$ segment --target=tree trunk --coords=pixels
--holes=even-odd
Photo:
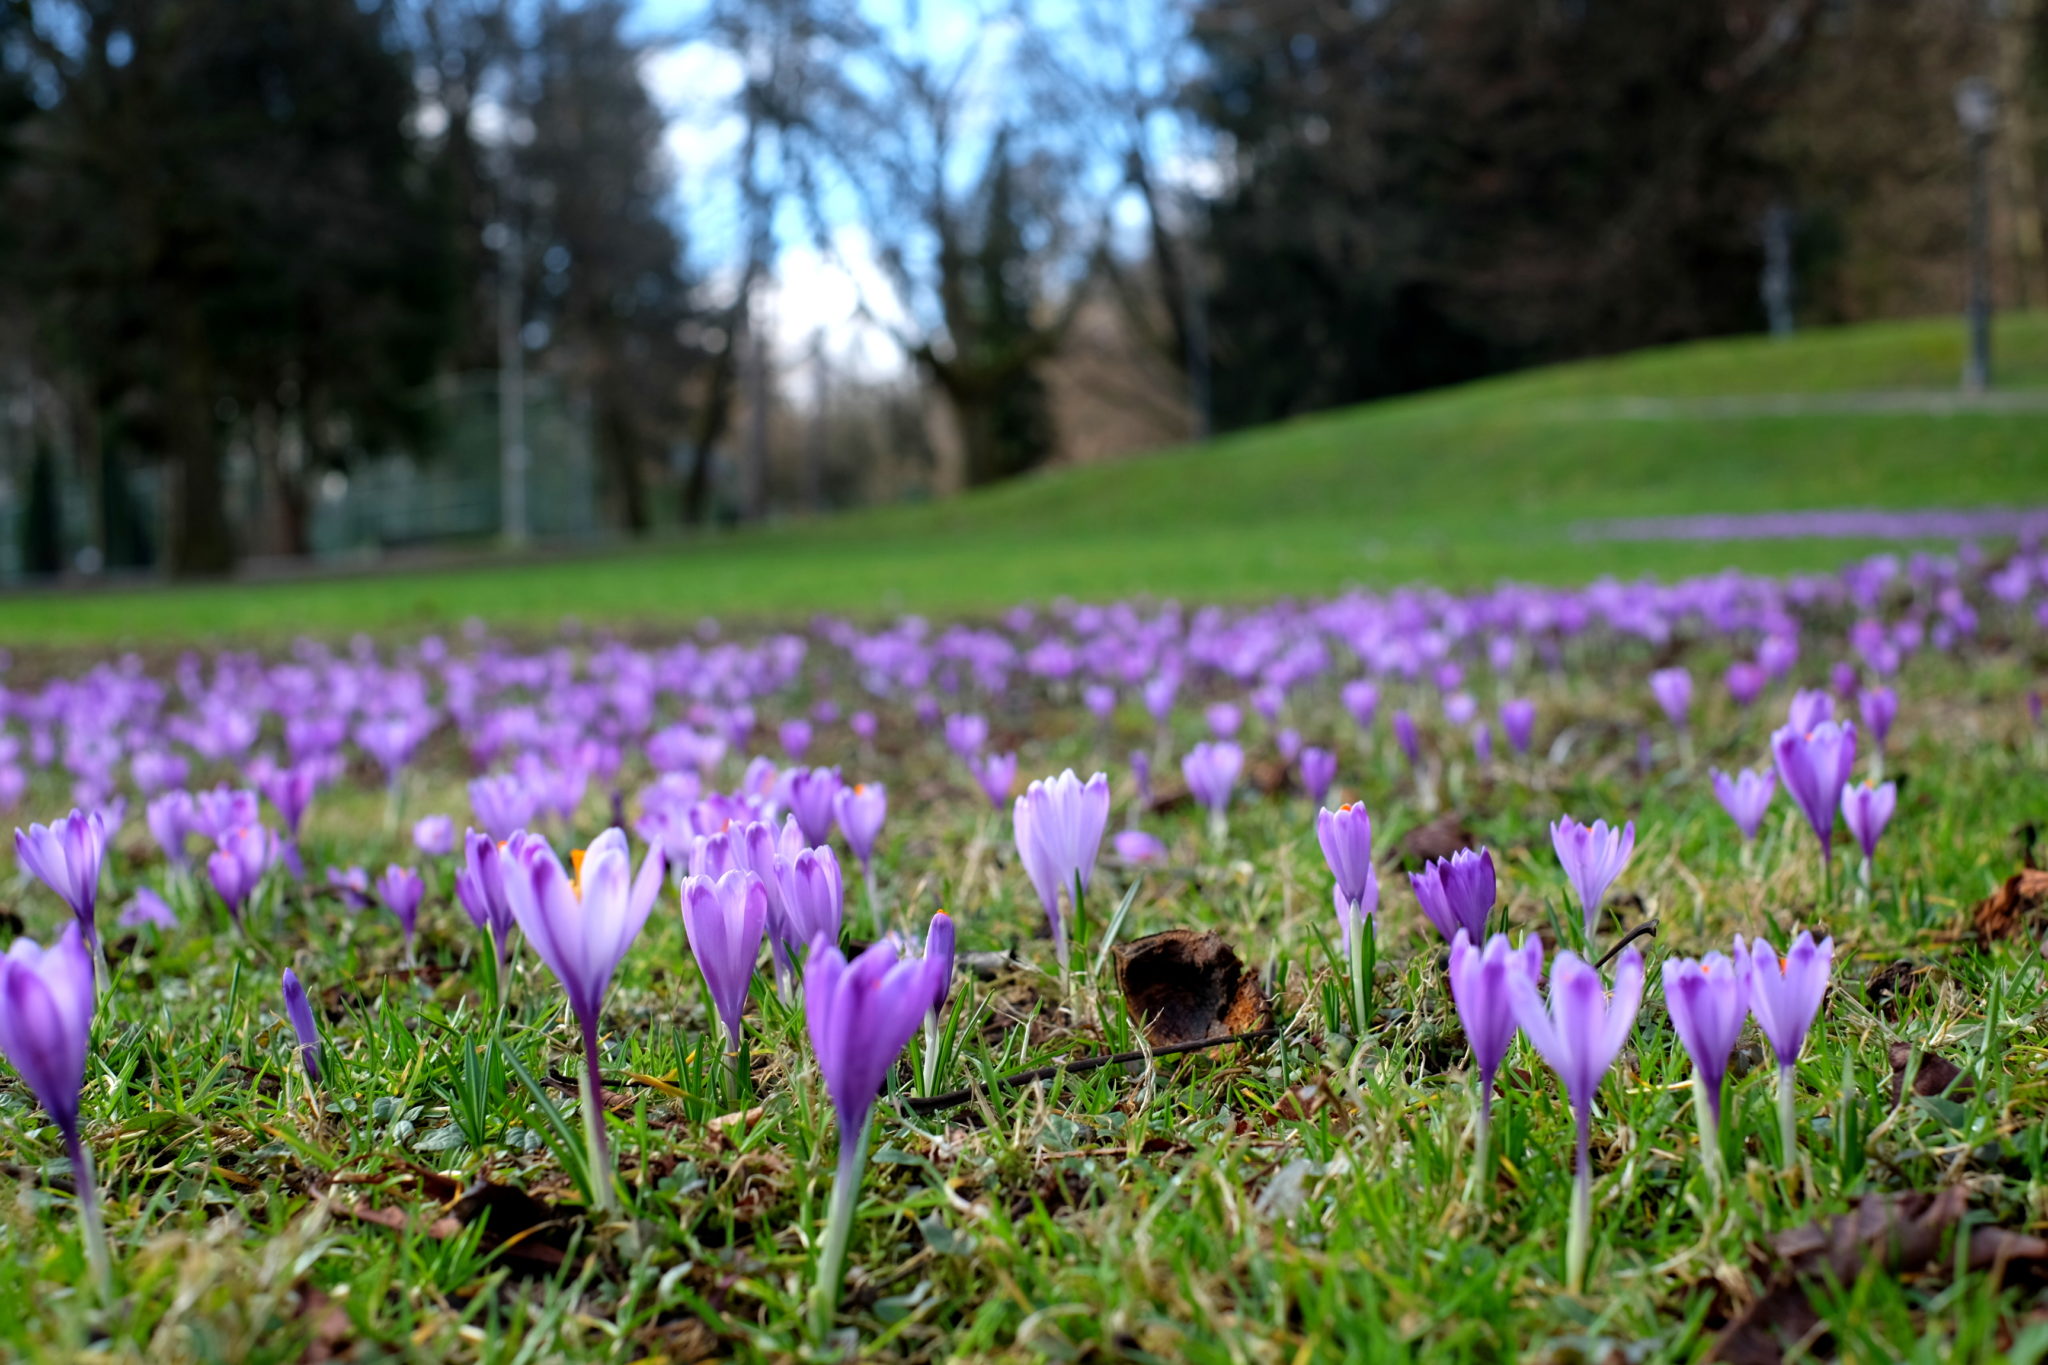
[[[646,483],[638,446],[634,439],[630,421],[614,401],[604,400],[598,419],[604,460],[609,469],[621,525],[629,535],[639,537],[647,531],[649,523]]]
[[[188,316],[187,325],[170,329],[176,339],[163,386],[164,432],[171,470],[170,527],[168,562],[172,575],[183,577],[222,575],[232,570],[236,558],[233,537],[226,518],[225,495],[213,414],[213,401],[204,357],[195,339],[201,328]]]

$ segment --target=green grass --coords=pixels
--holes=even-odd
[[[1511,578],[1571,582],[1608,574],[1705,572],[1734,565],[1766,572],[1830,567],[1871,546],[1837,541],[1662,545],[1580,541],[1572,528],[1599,518],[1820,508],[2048,504],[2048,417],[2039,412],[1722,414],[1685,407],[1655,421],[1626,417],[1613,399],[1952,390],[1960,365],[1960,327],[1939,320],[1810,333],[1782,344],[1759,338],[1705,343],[1535,372],[1281,424],[1119,463],[1049,472],[950,503],[896,507],[576,560],[271,584],[20,596],[0,600],[0,636],[11,643],[104,644],[388,628],[441,628],[474,614],[500,624],[550,625],[567,616],[591,622],[675,622],[701,616],[801,618],[819,610],[976,612],[1063,595],[1099,599],[1131,594],[1238,600],[1421,580],[1453,588]],[[1997,339],[2001,385],[2048,391],[2048,314],[2003,318]]]
[[[1510,767],[1485,782],[1451,754],[1443,792],[1500,858],[1504,906],[1519,932],[1570,917],[1544,826],[1559,811],[1635,819],[1639,849],[1617,892],[1642,898],[1601,930],[1655,916],[1644,1008],[1595,1118],[1596,1232],[1588,1292],[1560,1287],[1572,1125],[1555,1080],[1523,1042],[1512,1052],[1496,1114],[1497,1173],[1483,1202],[1466,1196],[1472,1091],[1435,941],[1398,874],[1385,878],[1375,1020],[1360,1040],[1326,959],[1328,881],[1301,801],[1245,796],[1221,845],[1192,813],[1144,818],[1171,845],[1170,865],[1137,879],[1106,868],[1092,896],[1092,922],[1134,885],[1124,939],[1177,925],[1216,927],[1279,986],[1280,1044],[1077,1076],[924,1119],[885,1102],[836,1331],[867,1360],[1286,1360],[1694,1360],[1705,1347],[1717,1283],[1755,1286],[1750,1257],[1773,1234],[1875,1195],[1963,1182],[1982,1221],[2031,1228],[2048,1170],[2048,988],[2030,935],[1981,950],[1955,928],[2018,860],[2007,830],[2048,807],[2048,764],[2016,698],[2025,660],[1914,665],[1890,765],[1911,775],[1867,900],[1825,897],[1813,840],[1780,796],[1759,846],[1746,851],[1706,790],[1703,768],[1755,761],[1768,721],[1710,700],[1699,718],[1697,767],[1661,745],[1647,775],[1632,762],[1645,704],[1591,684],[1542,683],[1543,736],[1578,735],[1566,767]],[[671,896],[656,912],[609,999],[604,1064],[623,1096],[612,1126],[630,1217],[604,1228],[581,1222],[574,1096],[518,1079],[577,1074],[577,1046],[549,975],[522,951],[502,1031],[484,1006],[476,942],[442,883],[423,918],[423,977],[405,974],[395,924],[287,893],[259,910],[247,940],[189,895],[184,930],[124,941],[90,1066],[85,1125],[104,1180],[123,1297],[113,1312],[92,1300],[52,1132],[11,1078],[0,1099],[0,1355],[27,1360],[294,1362],[316,1345],[367,1359],[506,1362],[806,1358],[800,1310],[837,1141],[797,1014],[755,982],[750,1093],[729,1088]],[[963,984],[947,1084],[1129,1044],[1134,1027],[1108,978],[1083,989],[1081,1020],[1064,1008],[1035,904],[995,822],[930,738],[896,717],[878,763],[898,797],[879,865],[883,907],[904,928],[951,904],[966,953],[1019,947],[1018,968]],[[1658,959],[1799,922],[1837,935],[1839,977],[1799,1072],[1800,1170],[1781,1175],[1770,1069],[1751,1030],[1729,1096],[1730,1195],[1717,1198],[1701,1175],[1681,1056],[1656,987]],[[1977,1274],[1898,1277],[1875,1270],[1813,1295],[1845,1359],[2000,1361],[2031,1302]],[[491,1249],[407,1165],[519,1186],[569,1212],[559,1265]],[[408,859],[371,793],[323,796],[307,833],[308,863]],[[1344,743],[1342,791],[1370,798],[1384,843],[1422,817],[1397,752]],[[1144,745],[1150,726],[1130,707],[1100,740],[1059,711],[1040,712],[1024,766],[1031,773]],[[309,1098],[274,995],[283,966],[294,965],[323,1009],[331,1084]],[[1974,1090],[1892,1108],[1888,1047],[1923,1044],[1965,1065]],[[1586,677],[1640,676],[1649,657],[1634,645],[1582,660]],[[429,771],[410,793],[413,812],[457,806],[455,774]],[[1294,717],[1313,738],[1356,734],[1324,694]],[[65,915],[44,892],[19,888],[8,899],[41,935]],[[116,887],[162,876],[131,824]],[[1870,995],[1867,978],[1897,960],[1921,969],[1889,1003]],[[756,1105],[759,1115],[720,1131],[709,1121]]]

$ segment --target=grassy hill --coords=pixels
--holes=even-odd
[[[0,598],[0,640],[17,645],[437,626],[477,614],[495,622],[642,621],[840,611],[968,611],[1063,594],[1096,598],[1135,593],[1230,599],[1419,580],[1453,586],[1513,577],[1573,582],[1605,574],[1677,574],[1734,565],[1763,569],[1830,566],[1870,546],[1848,542],[1635,543],[1585,539],[1580,528],[1602,518],[1851,507],[2048,505],[2048,314],[2004,318],[1996,342],[2000,391],[2039,397],[2035,405],[1966,407],[1950,402],[1961,363],[1961,326],[1950,319],[1813,332],[1782,343],[1756,338],[1694,344],[1542,370],[1298,420],[1117,463],[1048,472],[954,502],[895,507],[575,560],[266,584]]]

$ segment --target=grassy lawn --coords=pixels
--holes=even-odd
[[[801,619],[820,609],[874,616],[891,611],[974,612],[1065,595],[1097,600],[1135,594],[1237,600],[1420,580],[1456,588],[1511,578],[1573,583],[1605,574],[1686,574],[1735,565],[1765,571],[1828,568],[1871,546],[1836,541],[1669,545],[1586,542],[1573,529],[1604,518],[1825,508],[2032,505],[2048,504],[2048,415],[2039,412],[1731,414],[1677,409],[1656,421],[1620,416],[1612,400],[1952,389],[1960,363],[1960,328],[1946,320],[1811,333],[1782,344],[1756,339],[1704,343],[1531,373],[1232,435],[1204,445],[1083,469],[1053,471],[950,503],[889,508],[569,561],[270,584],[0,598],[0,638],[18,644],[274,637],[301,630],[444,628],[474,614],[496,623],[679,622],[702,616]],[[2001,385],[2048,392],[2048,314],[2005,318],[1998,337]]]
[[[889,781],[894,804],[877,863],[882,913],[906,931],[950,905],[976,970],[961,975],[939,1085],[983,1085],[968,1104],[916,1112],[918,1042],[882,1108],[834,1336],[811,1346],[800,1324],[838,1141],[800,1013],[755,979],[746,1081],[726,1076],[672,892],[664,895],[609,995],[601,1046],[626,1212],[588,1219],[574,1089],[581,1055],[551,975],[522,947],[501,1022],[490,1007],[486,949],[448,898],[449,865],[433,862],[414,970],[391,917],[274,885],[237,935],[215,901],[167,874],[131,818],[103,905],[146,883],[166,889],[184,924],[120,935],[84,1100],[123,1292],[110,1311],[90,1291],[55,1135],[11,1077],[0,1091],[0,1353],[12,1359],[538,1361],[875,1360],[1690,1361],[1785,1272],[1771,1239],[1873,1200],[1944,1190],[1984,1226],[2038,1229],[2048,1008],[2035,929],[1979,947],[1968,908],[2018,866],[2011,828],[2048,808],[2043,746],[2020,701],[2026,655],[1914,662],[1888,765],[1906,791],[1865,893],[1849,869],[1827,884],[1812,837],[1782,795],[1750,847],[1708,794],[1705,768],[1756,763],[1785,695],[1740,714],[1715,690],[1695,716],[1696,757],[1648,717],[1645,645],[1587,641],[1557,673],[1514,680],[1539,702],[1538,754],[1481,772],[1419,694],[1390,686],[1385,705],[1417,705],[1447,804],[1497,858],[1506,920],[1559,944],[1578,932],[1546,827],[1559,812],[1634,819],[1638,843],[1595,941],[1654,918],[1643,1008],[1593,1117],[1594,1235],[1585,1292],[1562,1285],[1573,1121],[1556,1079],[1524,1041],[1510,1052],[1495,1113],[1493,1174],[1471,1186],[1473,1089],[1437,939],[1395,865],[1384,868],[1373,1017],[1361,1037],[1330,954],[1330,881],[1302,798],[1242,793],[1222,840],[1187,808],[1138,814],[1120,756],[1155,739],[1134,703],[1100,731],[1070,706],[1017,694],[988,699],[999,726],[1023,741],[1025,773],[1109,765],[1117,804],[1169,850],[1155,870],[1105,866],[1091,891],[1081,981],[1063,989],[1009,836],[928,729],[891,710],[872,754],[834,731],[817,755]],[[1833,931],[1837,980],[1797,1072],[1797,1162],[1781,1153],[1769,1050],[1752,1027],[1737,1048],[1724,1136],[1729,1186],[1717,1192],[1700,1162],[1685,1060],[1657,984],[1659,961],[1797,925]],[[2012,1337],[2042,1343],[2026,1262],[2001,1290],[1983,1267],[1950,1279],[1945,1240],[1888,1263],[1884,1235],[1849,1243],[1838,1284],[1814,1273],[1763,1319],[1796,1339],[1810,1322],[1845,1360],[2005,1360]],[[1018,1087],[994,1077],[1137,1044],[1138,1029],[1110,972],[1093,973],[1104,921],[1127,899],[1120,941],[1180,926],[1218,929],[1273,990],[1279,1040]],[[1384,849],[1428,815],[1385,725],[1363,737],[1323,687],[1298,693],[1288,720],[1340,752],[1339,795],[1369,801]],[[422,862],[388,825],[373,782],[323,793],[303,840],[307,864]],[[326,1040],[324,1084],[309,1094],[276,994],[285,965],[307,982]],[[1953,1059],[1966,1079],[1941,1093],[1893,1099],[1897,1048]],[[464,809],[459,767],[445,754],[417,765],[406,813]],[[39,887],[16,885],[7,906],[44,937],[65,913]],[[585,841],[605,817],[595,791],[560,844]],[[1685,658],[1704,681],[1727,656],[1709,645]],[[847,899],[853,938],[870,924],[856,876]],[[1201,732],[1190,694],[1169,752]],[[62,806],[61,786],[37,779],[31,809]]]

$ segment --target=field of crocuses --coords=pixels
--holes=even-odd
[[[2030,548],[1866,560],[1831,575],[1347,596],[1258,607],[1065,603],[972,622],[816,620],[800,632],[436,637],[145,658],[16,657],[0,679],[0,796],[19,824],[0,997],[0,1355],[150,1361],[879,1359],[2036,1360],[2048,1349],[2048,1002],[2035,826],[2048,811],[2039,693],[2048,656],[2048,552]]]

